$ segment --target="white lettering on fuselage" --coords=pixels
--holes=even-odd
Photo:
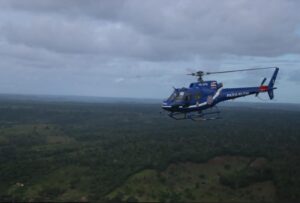
[[[235,97],[247,95],[250,93],[246,91],[244,92],[228,93],[226,96],[227,97]]]
[[[198,83],[198,86],[208,86],[208,83]]]

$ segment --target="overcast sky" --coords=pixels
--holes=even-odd
[[[136,0],[56,0],[0,0],[0,93],[103,96],[114,97],[166,98],[172,90],[172,86],[178,87],[187,86],[195,79],[185,74],[193,71],[202,70],[206,71],[223,70],[257,67],[277,66],[281,68],[277,83],[278,89],[275,94],[276,102],[287,102],[300,103],[300,0],[228,0],[224,1],[214,0],[152,0],[146,1]],[[227,87],[259,85],[263,77],[272,75],[272,70],[235,74],[228,74],[211,76],[206,79],[217,79]],[[251,95],[250,98],[243,98],[239,101],[255,101]]]

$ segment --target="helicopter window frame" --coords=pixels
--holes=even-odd
[[[184,100],[187,102],[190,102],[192,99],[192,94],[185,94]]]

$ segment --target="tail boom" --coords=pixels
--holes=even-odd
[[[272,100],[274,97],[274,95],[273,90],[278,88],[274,87],[275,81],[279,70],[280,69],[276,67],[272,77],[268,85],[264,85],[264,83],[266,80],[266,78],[265,77],[261,84],[261,85],[257,87],[253,87],[233,88],[223,88],[220,94],[216,99],[216,103],[227,100],[234,99],[240,97],[242,97],[254,94],[257,96],[259,93],[266,92],[268,93],[270,99]]]

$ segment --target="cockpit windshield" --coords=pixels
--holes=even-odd
[[[174,91],[168,99],[168,100],[172,101],[177,97],[178,93],[177,91]]]
[[[175,100],[176,101],[184,100],[186,95],[185,92],[186,91],[174,91],[170,97],[167,99],[173,101]]]

